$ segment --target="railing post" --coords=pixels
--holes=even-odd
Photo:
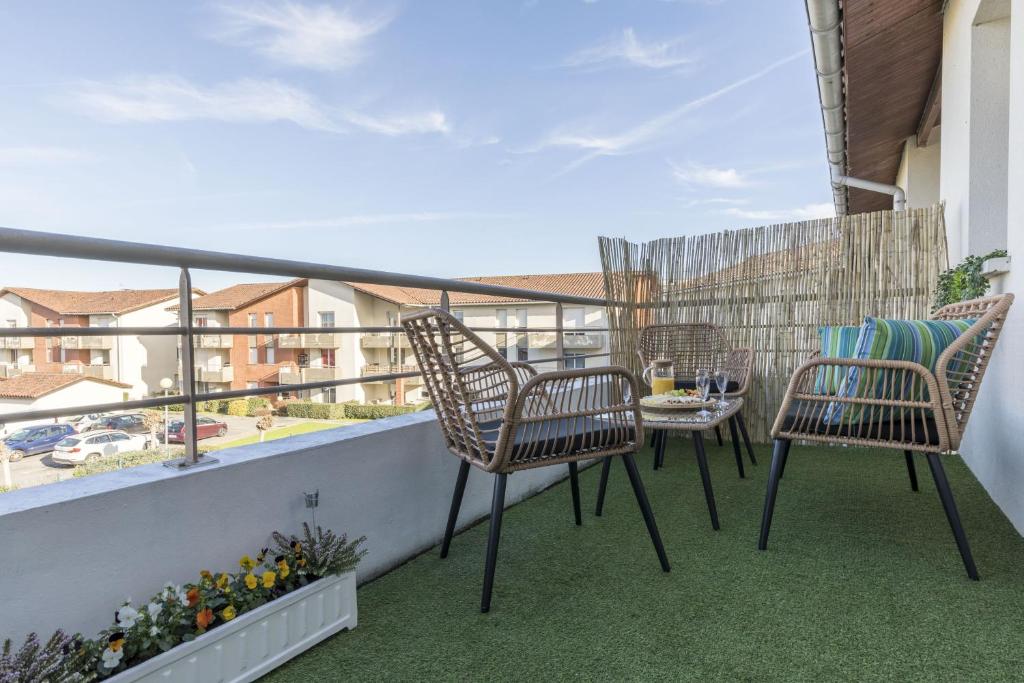
[[[179,311],[180,325],[183,329],[181,349],[182,380],[181,393],[183,400],[183,418],[184,424],[183,437],[185,452],[184,459],[164,463],[169,466],[181,468],[216,462],[213,458],[206,457],[200,460],[197,443],[195,392],[194,339],[194,324],[193,320],[191,276],[187,268],[182,268],[179,277]]]
[[[561,302],[555,302],[556,330],[556,336],[555,347],[557,362],[557,370],[565,370],[564,330],[563,307]]]

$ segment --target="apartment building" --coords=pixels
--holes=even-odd
[[[194,325],[208,330],[196,335],[195,367],[199,391],[212,392],[234,389],[278,386],[282,397],[297,395],[318,402],[409,403],[425,399],[421,378],[378,380],[298,393],[288,388],[294,384],[416,371],[418,366],[403,334],[379,333],[348,334],[331,332],[276,335],[260,333],[260,327],[396,327],[404,313],[440,303],[440,291],[298,278],[287,282],[239,284],[199,297],[193,301]],[[556,327],[556,305],[511,298],[451,293],[450,309],[472,327]],[[595,306],[563,307],[567,367],[581,367],[607,363],[607,358],[583,358],[587,355],[608,353],[608,333],[591,329],[608,327],[605,309]],[[600,272],[551,275],[470,278],[474,281],[581,296],[603,297],[603,281]],[[482,336],[511,360],[541,360],[555,357],[556,337],[555,332],[515,333],[482,332]],[[224,326],[253,328],[251,335],[221,335],[214,330]]]
[[[81,336],[75,334],[75,327],[102,327],[171,326],[176,324],[176,315],[167,311],[167,303],[178,298],[178,289],[121,290],[93,292],[9,287],[0,290],[0,325],[10,328],[27,327],[59,327],[68,329],[66,335],[48,338],[10,337],[0,339],[0,379],[13,377],[26,372],[79,374],[124,385],[123,399],[141,398],[158,392],[161,378],[174,376],[175,368],[175,338],[168,336]]]

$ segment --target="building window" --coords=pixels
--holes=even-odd
[[[526,361],[528,354],[528,350],[529,336],[527,332],[516,333],[517,358],[521,361]],[[527,309],[517,309],[516,314],[515,327],[524,329],[528,327],[528,316]]]
[[[580,352],[565,352],[565,369],[582,369],[586,368],[584,354]]]
[[[246,383],[246,388],[249,389],[255,389],[259,388],[259,382],[250,381]]]
[[[194,318],[194,327],[208,327],[208,315],[196,315]]]
[[[529,358],[528,349],[524,346],[517,346],[517,360],[521,362],[526,362]]]
[[[321,367],[328,368],[335,368],[335,349],[321,349]]]
[[[323,390],[323,402],[328,403],[337,403],[336,388],[332,387]]]
[[[274,342],[272,338],[268,338],[265,345],[265,362],[268,364],[276,364],[276,358]]]
[[[323,328],[330,328],[335,327],[335,315],[334,311],[319,311],[317,315],[319,322],[319,326]]]
[[[264,315],[264,327],[274,327],[274,314],[271,312],[265,312]]]
[[[452,310],[452,315],[460,322],[464,322],[464,311],[460,310]]]
[[[247,315],[248,327],[253,328],[257,327],[258,323],[258,315],[255,313],[250,313]]]
[[[250,344],[248,348],[248,363],[252,365],[258,364],[258,348],[255,344],[254,340],[250,339]]]

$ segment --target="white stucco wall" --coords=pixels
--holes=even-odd
[[[132,385],[132,398],[141,398],[160,393],[160,380],[165,377],[173,379],[177,370],[177,336],[115,336],[114,345],[110,353],[110,361],[114,371],[113,379]],[[124,327],[171,327],[177,325],[177,313],[166,309],[173,303],[168,301],[121,315],[114,324]]]
[[[89,379],[86,379],[34,400],[10,399],[0,399],[0,436],[6,436],[22,426],[52,422],[52,420],[12,423],[5,423],[3,415],[20,411],[65,408],[85,405],[111,403],[122,401],[127,390],[122,388]]]
[[[194,579],[200,569],[233,569],[240,556],[266,546],[271,530],[296,531],[309,519],[302,492],[320,489],[317,520],[322,526],[368,538],[369,553],[359,568],[359,581],[370,579],[440,542],[459,462],[445,448],[432,412],[409,415],[218,452],[220,463],[182,473],[154,464],[0,495],[0,530],[6,561],[0,565],[0,637],[20,639],[31,630],[49,634],[57,627],[90,635],[109,624],[112,611],[127,595],[140,602],[160,590],[165,581],[185,582]],[[460,517],[460,529],[488,514],[493,476],[474,470],[470,475]],[[556,466],[512,474],[508,479],[507,502],[511,504],[567,476],[567,468]],[[466,610],[475,609],[474,586],[466,591]],[[572,525],[571,502],[566,490],[565,524]],[[617,472],[612,485],[626,485],[626,477]],[[451,553],[467,552],[456,538]]]
[[[1020,443],[1020,425],[1024,418],[1024,362],[1024,254],[1024,148],[1024,0],[987,3],[983,8],[989,17],[1008,6],[1012,10],[1011,37],[1009,41],[1008,138],[1005,182],[1009,189],[1006,207],[1006,246],[1013,260],[1010,272],[993,281],[995,292],[1014,292],[1018,297],[1004,328],[969,423],[962,450],[965,460],[996,502],[1020,531],[1024,534],[1024,455]],[[941,188],[946,210],[951,262],[957,262],[971,250],[970,172],[970,137],[971,65],[973,26],[980,4],[979,0],[952,0],[945,15],[943,55],[942,147]]]
[[[915,135],[908,139],[905,144],[897,177],[896,184],[906,192],[908,209],[931,207],[940,201],[940,190],[941,145],[939,142],[941,131],[937,128],[933,132],[930,144],[924,147],[919,147]]]

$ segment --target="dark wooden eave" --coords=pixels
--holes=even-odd
[[[895,183],[905,140],[918,132],[941,60],[942,40],[942,0],[843,0],[843,28],[847,142],[847,171],[850,176],[888,184]],[[856,213],[888,209],[892,207],[892,198],[886,195],[850,187],[848,213]]]

